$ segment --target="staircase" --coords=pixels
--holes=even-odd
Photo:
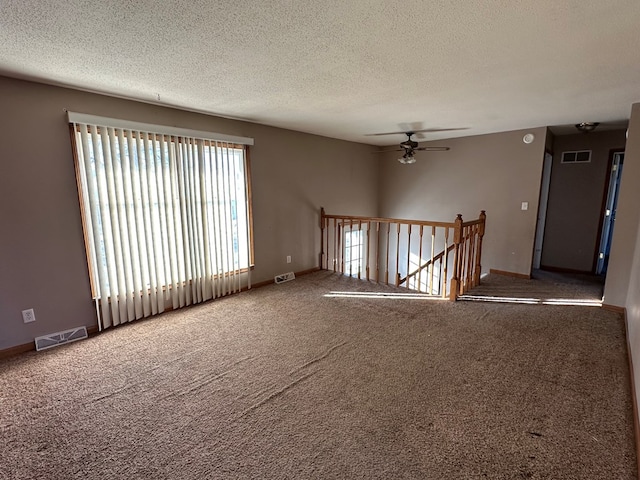
[[[342,215],[329,215],[321,208],[320,222],[321,236],[320,268],[371,281],[403,287],[438,298],[455,300],[470,289],[480,284],[482,245],[485,228],[486,216],[483,210],[477,219],[464,222],[460,214],[451,222]]]

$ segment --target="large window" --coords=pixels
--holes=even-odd
[[[245,144],[199,137],[145,131],[116,126],[73,121],[72,127],[86,247],[94,299],[98,300],[103,324],[109,326],[161,312],[168,306],[176,308],[235,292],[250,284],[249,276],[252,258],[249,182]]]

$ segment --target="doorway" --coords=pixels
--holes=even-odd
[[[608,183],[607,194],[604,207],[600,239],[600,243],[597,255],[596,275],[606,275],[608,264],[613,234],[621,176],[623,168],[624,156],[624,152],[614,152],[610,168],[610,173]]]
[[[540,198],[538,212],[536,232],[534,246],[533,264],[532,265],[533,269],[539,269],[541,262],[543,244],[549,193],[551,175],[552,163],[553,158],[551,153],[545,152],[542,177],[541,182]]]

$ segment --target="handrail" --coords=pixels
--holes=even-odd
[[[433,263],[442,259],[445,254],[445,251],[448,253],[455,248],[455,244],[452,244],[445,250],[443,250],[439,253],[432,259],[427,260],[427,262],[410,273],[403,278],[399,278],[398,282],[400,286],[401,285],[406,282],[409,278],[414,277],[421,271],[429,267]]]
[[[416,269],[405,277],[398,280],[398,285],[401,285],[409,279],[409,278],[414,277],[421,271],[429,267],[432,263],[437,261],[441,259],[445,254],[445,250],[441,250],[433,259],[429,259],[426,263]],[[473,221],[467,222],[463,222],[463,227],[465,226],[478,225],[482,223],[482,219],[478,219]],[[446,253],[448,253],[455,248],[455,244],[452,244],[446,249]],[[463,241],[468,239],[468,235],[463,235]]]
[[[403,225],[416,225],[452,228],[455,226],[455,222],[443,222],[419,220],[399,219],[383,217],[352,216],[348,215],[334,215],[324,214],[323,217],[329,219],[333,219],[354,220],[375,222],[382,223],[397,223]]]
[[[484,218],[478,218],[478,219],[470,221],[463,222],[462,225],[463,227],[475,225],[479,225],[484,223]]]
[[[480,282],[482,242],[485,229],[486,216],[483,210],[478,219],[465,222],[459,214],[454,222],[427,221],[350,215],[329,215],[321,208],[321,239],[320,268],[352,276],[389,284],[389,278],[394,278],[396,287],[402,285],[432,295],[453,300]],[[443,245],[442,250],[436,255],[436,244]],[[412,270],[411,266],[417,263],[418,267]]]

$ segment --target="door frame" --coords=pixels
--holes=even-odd
[[[601,244],[602,242],[602,231],[604,227],[604,219],[607,203],[611,180],[611,172],[615,154],[621,153],[625,153],[625,148],[614,148],[609,151],[605,185],[602,197],[601,208],[595,247],[591,272],[596,275]]]
[[[539,269],[541,266],[542,253],[544,242],[544,236],[546,225],[546,217],[547,213],[553,162],[553,153],[545,148],[543,163],[543,167],[542,171],[537,215],[532,258],[532,269]],[[536,253],[539,249],[539,254]]]

